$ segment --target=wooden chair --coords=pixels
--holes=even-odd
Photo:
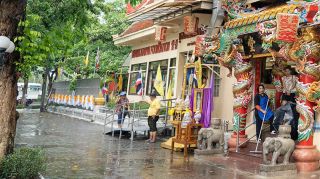
[[[194,122],[189,123],[185,128],[182,128],[181,123],[181,121],[175,121],[172,126],[176,128],[176,134],[174,138],[172,138],[171,152],[173,153],[174,147],[174,143],[184,144],[184,157],[186,158],[188,154],[188,148],[190,148],[190,145],[195,144],[196,146],[197,142],[198,134],[199,130],[203,127],[202,124],[197,124]]]

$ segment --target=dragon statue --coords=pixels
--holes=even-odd
[[[231,41],[232,37],[225,33],[221,35],[219,41],[217,37],[211,38],[216,41],[214,46],[211,47],[207,53],[211,53],[214,59],[218,61],[221,66],[226,67],[229,71],[228,77],[231,77],[233,68],[234,70],[234,76],[236,77],[237,81],[233,86],[234,102],[233,106],[234,112],[234,131],[238,130],[242,130],[243,135],[244,133],[243,129],[246,124],[246,112],[249,104],[252,99],[252,93],[253,75],[252,70],[253,68],[250,62],[245,61],[242,56],[243,49],[241,40],[236,38],[232,38],[235,39]],[[240,120],[240,126],[238,126],[238,120]],[[220,54],[220,56],[217,55]]]
[[[299,135],[298,141],[308,140],[313,133],[312,131],[313,127],[314,117],[313,110],[317,110],[320,105],[320,88],[319,84],[320,76],[320,66],[318,65],[318,61],[320,54],[320,40],[319,32],[314,28],[312,27],[302,28],[301,36],[300,34],[295,42],[286,44],[280,43],[281,49],[277,52],[273,50],[269,50],[274,58],[279,57],[285,59],[285,61],[296,64],[296,71],[300,74],[300,79],[296,86],[297,91],[299,95],[298,97],[297,110],[300,114],[298,131]]]
[[[251,7],[246,5],[247,0],[222,0],[222,7],[228,14],[229,18],[233,19],[237,18],[241,18],[243,15],[240,14],[245,14],[251,12],[251,13],[255,11],[255,8]]]

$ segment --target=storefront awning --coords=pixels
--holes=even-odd
[[[212,8],[212,1],[192,1],[188,0],[182,1],[174,0],[176,1],[165,1],[161,3],[158,3],[151,8],[147,9],[143,9],[140,11],[138,11],[133,14],[128,16],[129,21],[135,22],[139,21],[152,19],[156,22],[161,22],[163,19],[168,20],[172,18],[176,18],[178,16],[186,14],[199,9],[204,9],[211,10]]]
[[[245,17],[237,19],[227,22],[225,26],[227,28],[225,29],[230,29],[239,27],[253,24],[265,21],[272,20],[276,19],[276,15],[279,13],[294,13],[295,9],[300,6],[293,4],[289,5],[285,5],[279,6],[275,8],[271,8],[263,11],[256,14],[249,15]]]

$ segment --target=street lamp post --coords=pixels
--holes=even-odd
[[[15,47],[14,43],[7,37],[5,36],[0,36],[0,67],[1,69],[4,64],[4,59],[5,61],[4,57],[5,53],[12,53],[14,51]]]

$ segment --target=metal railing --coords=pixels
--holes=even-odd
[[[137,110],[136,108],[137,104],[141,102],[134,102],[132,103],[128,103],[134,106],[133,107],[132,111],[131,109],[128,110],[129,116],[128,115],[129,119],[128,128],[130,128],[130,130],[131,134],[130,139],[133,140],[135,133],[134,129],[134,125],[138,124],[138,126],[141,121],[147,121],[148,117],[149,116],[141,116],[141,113],[147,114],[148,109],[141,109],[141,108],[140,104]],[[114,137],[115,128],[114,127],[114,122],[116,122],[119,120],[115,119],[116,114],[116,110],[114,109],[107,109],[106,118],[105,116],[104,125],[104,134],[106,134],[106,128],[110,123],[111,125],[112,138],[113,137]],[[164,129],[166,129],[168,125],[167,126],[168,118],[168,109],[173,107],[169,107],[169,102],[172,101],[177,100],[176,99],[172,99],[168,100],[162,100],[160,101],[165,101],[166,103],[165,107],[160,108],[160,110],[166,109],[165,115],[160,115],[160,119],[163,118],[164,118]],[[119,139],[121,139],[123,129],[124,117],[124,112],[122,112],[122,118],[120,130]],[[122,111],[124,111],[123,108]],[[111,111],[111,115],[110,113]]]
[[[236,142],[236,152],[239,152],[239,148],[243,145],[248,142],[255,137],[257,137],[257,136],[255,133],[254,135],[250,137],[246,140],[244,142],[240,143],[240,139],[238,138],[240,138],[239,134],[240,130],[240,118],[237,122],[238,127],[236,133],[237,133]],[[253,122],[243,128],[241,128],[241,131],[245,130],[251,126],[255,124],[255,122]],[[253,111],[255,110],[253,109],[251,110],[245,114],[240,117],[245,116],[247,115]],[[269,127],[271,127],[266,125],[266,126],[263,130],[263,126],[261,126],[261,130],[262,132],[263,131]],[[260,131],[260,135],[259,138],[260,138],[261,137],[261,133]],[[258,138],[257,141],[258,144],[259,140]],[[257,151],[257,146],[256,149],[255,151]]]
[[[236,152],[239,152],[240,145],[241,146],[249,141],[257,135],[255,135],[253,136],[248,139],[240,144],[238,143],[240,142],[239,139],[240,135],[239,137],[240,127],[240,119],[237,121],[237,126],[238,126],[236,131],[237,135],[236,140]],[[252,122],[252,123],[247,126],[246,126],[243,128],[241,128],[241,131],[245,130],[250,127],[250,126],[254,124],[254,122]],[[246,113],[240,116],[240,117],[241,119],[241,117],[246,116],[253,111],[254,111],[254,107],[253,109]]]

